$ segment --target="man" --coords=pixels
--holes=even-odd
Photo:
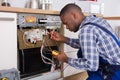
[[[79,39],[71,39],[60,34],[56,32],[52,32],[50,33],[51,37],[52,40],[63,42],[71,46],[71,47],[78,48],[79,50],[77,56],[78,54],[78,59],[75,59],[68,57],[67,56],[64,52],[59,52],[59,55],[55,56],[59,61],[65,62],[69,64],[71,66],[81,70],[82,69],[87,70],[89,76],[87,80],[120,80],[120,59],[120,48],[119,41],[117,37],[111,27],[104,19],[97,17],[94,15],[90,15],[86,17],[83,13],[82,14],[81,8],[74,4],[68,4],[61,10],[60,15],[60,17],[63,23],[64,24],[67,26],[65,27],[71,31],[75,32],[79,31],[78,38]]]

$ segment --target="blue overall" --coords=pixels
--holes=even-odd
[[[99,57],[99,64],[100,62],[99,67],[97,71],[87,71],[89,76],[87,80],[120,80],[120,65],[112,65],[110,64],[105,60],[101,57]],[[119,46],[120,48],[120,41],[109,31],[103,27],[95,23],[86,23],[85,25],[89,24],[92,25],[96,26],[107,32],[107,33],[111,35]],[[83,58],[81,49],[79,49],[77,54],[78,58]]]
[[[87,80],[120,80],[120,65],[111,65],[106,61],[101,58],[103,57],[98,58],[100,59],[99,62],[100,60],[99,69],[96,71],[87,71],[89,76]],[[79,50],[77,54],[78,58],[82,58],[83,56],[82,57],[82,52],[79,48]]]

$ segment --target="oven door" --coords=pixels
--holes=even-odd
[[[33,75],[45,72],[50,71],[51,67],[51,65],[49,64],[45,64],[42,60],[40,52],[40,48],[33,48],[31,49],[27,49],[19,50],[19,68],[22,79],[24,77],[30,76],[34,76]],[[44,56],[46,56],[51,59],[52,59],[52,55],[51,54],[47,54]]]

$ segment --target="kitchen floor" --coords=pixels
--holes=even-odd
[[[57,79],[60,80],[86,80],[88,77],[88,75],[86,71],[82,72],[80,72],[80,73],[69,76],[66,77],[62,79]]]
[[[64,80],[86,80],[88,77],[87,72],[85,71],[71,76],[66,77]]]

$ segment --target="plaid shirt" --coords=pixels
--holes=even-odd
[[[114,34],[115,34],[111,27],[104,19],[97,17],[93,16],[95,15],[89,15],[91,16],[87,16],[81,24],[80,26],[78,37],[78,39],[73,39],[67,38],[68,40],[66,44],[70,45],[72,47],[80,49],[81,47],[83,58],[74,59],[69,57],[68,58],[68,63],[69,65],[78,69],[82,69],[90,71],[96,71],[98,69],[99,65],[99,56],[100,56],[104,59],[108,61],[110,64],[119,65],[120,65],[120,49],[116,42],[115,41],[111,36],[101,29],[100,28],[89,24],[84,26],[81,29],[81,26],[85,24],[86,23],[91,22],[99,24],[103,26]]]

